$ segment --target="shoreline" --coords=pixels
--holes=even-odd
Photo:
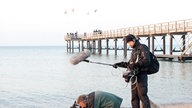
[[[175,103],[161,104],[157,104],[151,101],[151,108],[192,108],[192,103]]]

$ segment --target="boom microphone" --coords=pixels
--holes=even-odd
[[[83,51],[82,51],[79,53],[73,56],[70,60],[71,64],[75,65],[82,61],[83,61],[87,58],[90,57],[90,51],[89,50],[85,50]]]
[[[104,63],[91,61],[89,60],[83,60],[84,62],[97,64],[106,65],[111,66],[115,66],[112,64]]]

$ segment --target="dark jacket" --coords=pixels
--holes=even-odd
[[[148,67],[149,67],[151,61],[150,58],[150,51],[148,47],[144,44],[142,44],[137,40],[135,44],[133,49],[132,50],[131,56],[129,61],[128,62],[128,66],[131,62],[135,62],[137,58],[138,53],[139,55],[138,61],[139,65],[139,73],[140,73],[148,71]]]
[[[122,98],[110,93],[101,91],[96,91],[94,92],[93,92],[89,94],[88,93],[88,98],[87,107],[85,108],[120,108],[121,103],[123,99]]]
[[[146,73],[148,71],[148,67],[149,67],[151,61],[150,58],[150,51],[148,47],[144,44],[141,44],[137,39],[135,43],[135,44],[132,50],[131,56],[128,62],[121,62],[119,66],[121,67],[128,68],[129,64],[133,63],[132,62],[136,63],[135,62],[137,58],[138,53],[139,55],[138,61],[139,67],[139,73]]]

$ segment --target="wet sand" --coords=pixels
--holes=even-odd
[[[151,102],[151,108],[192,108],[192,103],[180,103],[166,104],[157,104],[153,102]]]

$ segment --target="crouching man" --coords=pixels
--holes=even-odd
[[[123,99],[120,97],[111,93],[100,91],[94,91],[96,92],[92,92],[88,94],[80,95],[77,100],[77,104],[81,107],[79,108],[120,108],[121,104]]]

